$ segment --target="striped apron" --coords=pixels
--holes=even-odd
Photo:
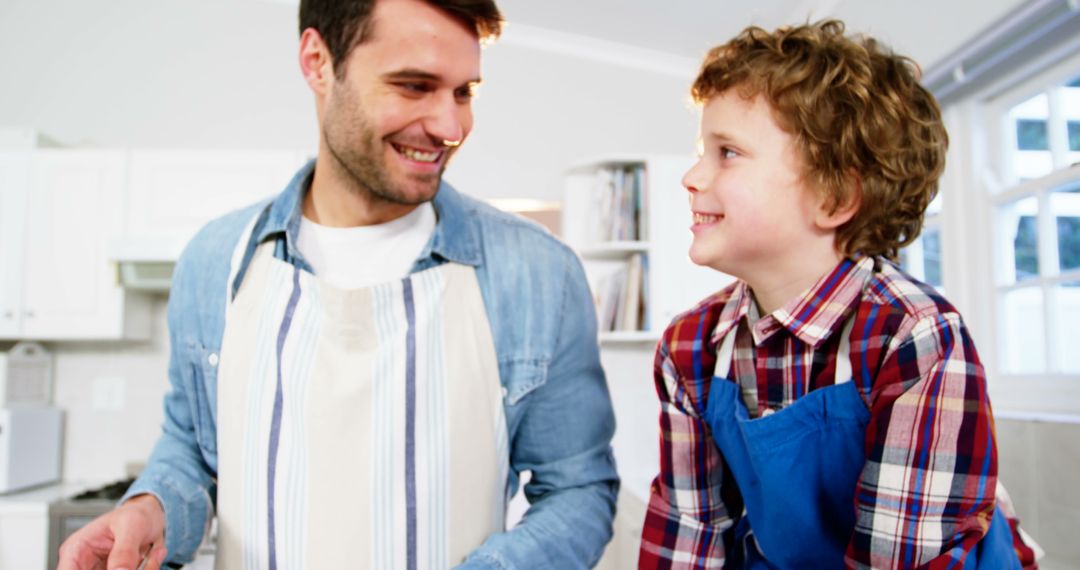
[[[508,461],[507,434],[494,344],[474,268],[448,263],[398,280],[360,289],[334,289],[310,274],[274,257],[274,240],[258,246],[234,299],[228,306],[218,374],[218,569],[368,568],[383,569],[447,568],[460,562],[490,535],[504,530]],[[233,258],[234,271],[249,238],[241,239]]]

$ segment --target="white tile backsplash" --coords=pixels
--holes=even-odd
[[[167,390],[168,341],[165,315],[166,299],[163,295],[153,301],[153,335],[149,342],[83,343],[59,343],[48,346],[54,352],[54,403],[66,411],[63,475],[66,480],[114,480],[126,476],[125,468],[128,463],[145,462],[159,434],[163,416],[163,397]]]

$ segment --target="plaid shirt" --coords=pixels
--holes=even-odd
[[[752,417],[782,409],[812,390],[834,384],[841,330],[851,318],[850,357],[853,378],[871,414],[864,440],[866,459],[855,490],[856,523],[845,557],[847,567],[949,567],[964,559],[986,533],[996,503],[997,461],[993,422],[983,369],[971,339],[957,311],[932,288],[911,279],[886,261],[865,257],[858,262],[845,260],[801,297],[759,320],[749,287],[739,281],[676,318],[665,332],[656,354],[654,374],[661,405],[661,472],[652,485],[639,558],[639,568],[722,568],[735,523],[743,512],[740,494],[700,414],[707,399],[720,341],[733,329],[736,335],[731,378],[736,378]],[[1012,507],[1002,502],[1014,532],[1014,547],[1025,567],[1034,567],[1034,554],[1019,538]]]

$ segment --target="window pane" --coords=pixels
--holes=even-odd
[[[1066,373],[1080,373],[1080,351],[1076,350],[1076,340],[1080,335],[1080,281],[1062,283],[1057,289],[1056,293],[1058,305],[1057,310],[1057,333],[1054,340],[1058,357],[1060,371]]]
[[[1001,241],[1003,259],[999,261],[1012,270],[1008,275],[1010,282],[1017,282],[1037,277],[1039,273],[1038,257],[1037,222],[1038,201],[1034,196],[1003,205],[998,214],[998,227],[1002,230]]]
[[[1008,114],[1010,122],[1014,125],[1016,141],[1014,148],[1013,167],[1016,177],[1020,179],[1036,178],[1050,173],[1053,169],[1053,159],[1049,146],[1047,122],[1049,118],[1049,100],[1046,93],[1041,93],[1013,107]]]
[[[1075,164],[1080,161],[1080,77],[1060,88],[1063,118],[1066,120],[1068,164]]]
[[[1051,207],[1055,218],[1058,235],[1058,249],[1061,271],[1080,268],[1080,185],[1055,191],[1051,195]]]
[[[925,212],[925,216],[929,218],[935,216],[941,212],[942,193],[942,188],[939,186],[938,192],[934,199],[929,203]]]
[[[1049,150],[1047,121],[1043,120],[1017,119],[1016,123],[1017,133],[1017,149],[1025,151],[1040,151]]]
[[[923,245],[924,278],[926,282],[939,288],[942,286],[941,273],[941,255],[940,230],[936,228],[925,231],[921,237]]]
[[[1044,348],[1044,305],[1042,291],[1039,287],[1028,287],[1006,292],[1001,298],[1001,367],[1004,373],[1035,373],[1044,372],[1046,368],[1046,360]]]

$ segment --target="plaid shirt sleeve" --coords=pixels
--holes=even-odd
[[[997,474],[997,458],[991,410],[987,395],[985,375],[971,339],[958,314],[932,311],[906,318],[887,347],[876,374],[856,375],[855,382],[864,382],[863,391],[870,394],[871,417],[866,434],[867,460],[855,491],[856,527],[846,553],[846,566],[862,568],[924,567],[931,568],[958,567],[985,534],[994,511]],[[873,318],[864,321],[867,332],[874,327]]]
[[[723,534],[733,523],[721,495],[724,471],[720,454],[710,437],[705,421],[699,417],[687,386],[694,390],[694,384],[681,376],[669,351],[678,342],[679,330],[676,326],[674,334],[667,334],[658,348],[654,365],[655,386],[661,403],[660,473],[652,484],[639,555],[639,569],[722,568],[725,560]],[[687,345],[692,344],[699,350],[703,343],[699,333],[696,340],[689,339],[682,342]]]

